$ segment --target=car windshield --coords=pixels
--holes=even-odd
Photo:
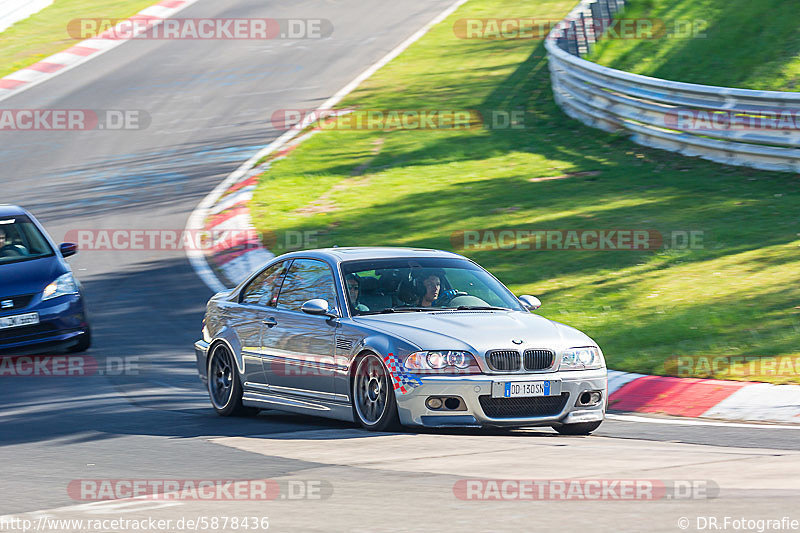
[[[468,260],[455,258],[395,258],[343,262],[341,266],[350,310],[353,316],[387,313],[408,312],[448,309],[460,310],[481,309],[501,309],[524,310],[510,291],[485,270]]]
[[[26,215],[16,215],[0,218],[0,265],[15,262],[25,261],[53,255],[54,253],[44,236],[34,223]]]

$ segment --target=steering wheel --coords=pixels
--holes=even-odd
[[[0,255],[5,256],[14,255],[19,256],[23,256],[24,254],[17,245],[12,244],[8,244],[0,247]]]
[[[445,302],[445,301],[449,303],[450,301],[459,296],[466,296],[469,294],[463,291],[459,291],[455,289],[450,289],[443,291],[438,300]]]

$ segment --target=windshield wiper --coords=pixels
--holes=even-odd
[[[379,311],[361,312],[360,316],[366,315],[383,314],[393,313],[400,312],[415,312],[434,311],[438,308],[422,307],[390,307]]]
[[[469,310],[499,310],[508,311],[512,309],[508,308],[491,306],[474,306],[462,305],[455,307],[447,307],[442,309]]]

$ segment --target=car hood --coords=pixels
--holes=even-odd
[[[557,352],[570,347],[592,345],[597,345],[590,337],[575,329],[532,313],[513,311],[445,311],[441,312],[414,312],[358,317],[360,323],[400,337],[424,350],[467,350],[483,354],[490,349],[509,349],[522,350],[534,348],[547,348]],[[514,340],[523,342],[518,345]]]
[[[56,256],[51,256],[38,259],[5,264],[0,264],[0,296],[13,296],[40,292],[50,283],[60,275],[68,271],[60,262]]]

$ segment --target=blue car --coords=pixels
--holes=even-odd
[[[77,245],[66,242],[57,247],[39,222],[26,210],[16,206],[0,205],[0,354],[33,354],[53,350],[66,350],[72,352],[83,352],[91,346],[91,334],[80,284],[74,277],[65,259],[77,253]]]

